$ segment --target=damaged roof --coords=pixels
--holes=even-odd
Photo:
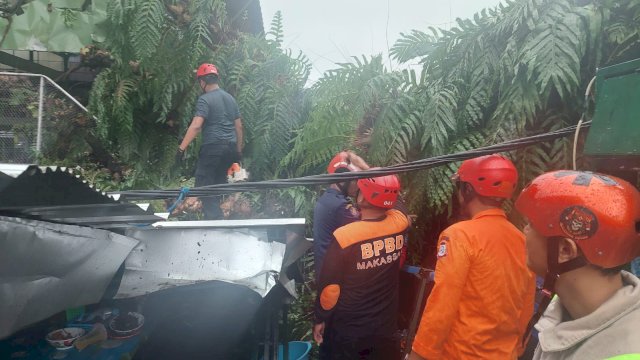
[[[95,188],[70,169],[62,167],[42,167],[31,165],[14,178],[10,174],[15,174],[16,170],[15,166],[4,168],[0,165],[0,214],[29,218],[61,223],[74,224],[99,228],[108,228],[128,226],[128,224],[150,224],[164,219],[154,215],[151,209],[144,210],[136,204],[118,202]]]

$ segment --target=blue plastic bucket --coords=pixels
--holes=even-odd
[[[289,344],[289,360],[308,360],[308,355],[312,347],[311,342],[299,341],[290,341]],[[279,346],[278,356],[279,360],[284,360],[284,347],[281,343]]]
[[[308,356],[312,346],[311,342],[301,341],[290,341],[289,344],[289,360],[308,360],[310,356]],[[284,360],[284,347],[281,343],[278,349],[278,360]],[[260,359],[261,360],[265,359],[262,356]]]

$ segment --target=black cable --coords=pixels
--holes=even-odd
[[[507,141],[497,144],[451,154],[442,155],[410,162],[371,170],[333,174],[312,175],[298,178],[269,180],[257,182],[248,182],[210,185],[189,189],[188,196],[209,196],[236,192],[283,188],[297,186],[309,186],[327,184],[359,179],[428,169],[484,155],[515,150],[539,143],[557,139],[575,133],[577,125],[550,132]],[[170,190],[137,190],[113,192],[109,194],[119,194],[130,200],[143,199],[159,199],[177,197],[182,189],[172,189]],[[591,126],[591,121],[581,123],[581,128],[587,128]]]

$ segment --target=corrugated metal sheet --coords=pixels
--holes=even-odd
[[[19,216],[48,221],[110,229],[121,227],[127,227],[131,224],[150,224],[163,219],[154,215],[151,210],[145,211],[135,204],[118,202],[111,197],[96,189],[89,183],[74,173],[71,169],[62,167],[45,167],[17,165],[0,165],[0,171],[7,171],[6,176],[0,176],[0,214],[12,216]],[[19,175],[15,175],[21,168],[25,168]]]
[[[96,189],[66,168],[28,166],[21,174],[0,176],[0,328],[0,338],[65,309],[97,302],[105,296],[120,298],[133,297],[179,286],[217,280],[247,287],[264,298],[276,284],[281,284],[292,296],[296,296],[294,282],[288,279],[285,270],[306,252],[312,244],[303,237],[305,219],[260,219],[225,221],[166,222],[135,204],[118,202]],[[122,278],[115,276],[123,262],[125,266]],[[123,236],[113,232],[93,228],[118,229]]]

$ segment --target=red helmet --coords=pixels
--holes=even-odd
[[[470,183],[475,192],[482,196],[502,198],[510,198],[514,191],[518,180],[518,173],[513,163],[508,159],[500,155],[492,154],[467,160],[462,163],[457,172],[456,176],[459,181]]]
[[[199,77],[210,75],[214,75],[218,76],[218,71],[217,67],[213,64],[207,63],[202,63],[197,70],[196,77],[197,78],[201,78]]]
[[[377,207],[386,208],[393,208],[397,199],[400,188],[400,181],[396,175],[379,176],[381,177],[359,179],[357,183],[358,187],[364,198],[366,200],[371,204]]]
[[[590,263],[605,268],[615,267],[628,263],[640,254],[640,193],[629,183],[616,177],[588,172],[563,170],[546,173],[536,178],[522,191],[515,204],[518,211],[529,219],[530,225],[544,237],[562,237],[574,240]]]
[[[330,174],[338,173],[355,171],[357,169],[351,163],[350,165],[348,158],[349,156],[347,152],[341,152],[334,156],[334,157],[330,162],[327,168],[327,172]]]

